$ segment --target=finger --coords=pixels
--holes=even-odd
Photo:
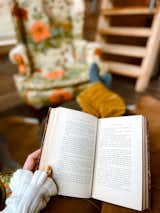
[[[41,151],[41,149],[39,149],[29,155],[28,158],[35,160],[39,158]]]
[[[23,169],[29,170],[33,170],[36,164],[36,162],[40,154],[41,150],[41,149],[38,150],[32,153],[28,156],[26,161],[23,167]]]
[[[36,161],[32,158],[28,157],[23,167],[23,169],[29,170],[33,170],[36,164]]]

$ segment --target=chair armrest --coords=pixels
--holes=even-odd
[[[100,58],[101,53],[102,53],[100,44],[99,44],[95,42],[89,42],[85,40],[79,39],[77,39],[73,41],[74,48],[76,60],[82,62],[80,61],[85,61],[88,65],[92,65],[90,64],[95,63],[100,64],[101,59]]]
[[[85,53],[86,57],[86,60],[87,64],[91,65],[93,63],[97,63],[99,66],[101,63],[101,57],[100,57],[102,53],[101,46],[101,45],[96,42],[88,42],[88,44],[86,46],[86,55]]]
[[[10,61],[15,64],[17,64],[19,71],[20,74],[25,75],[29,75],[31,72],[31,68],[30,66],[28,57],[26,48],[24,44],[19,44],[11,50],[9,54]]]

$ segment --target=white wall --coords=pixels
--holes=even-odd
[[[9,6],[9,0],[0,0],[0,46],[4,43],[5,46],[5,42],[7,44],[6,42],[10,40],[12,38],[13,40],[14,34],[15,36],[14,29],[11,17]]]

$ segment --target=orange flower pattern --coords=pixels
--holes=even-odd
[[[19,54],[15,54],[14,56],[14,60],[15,60],[17,64],[23,64],[24,62],[22,56]]]
[[[96,50],[95,48],[94,54],[97,55],[101,55],[102,54],[102,50],[98,48]]]
[[[51,33],[47,25],[41,21],[35,21],[32,26],[30,30],[30,33],[33,39],[36,43],[38,43],[51,37]]]
[[[27,72],[27,68],[25,64],[21,64],[20,66],[19,64],[19,71],[21,74],[25,74]]]
[[[15,54],[14,56],[14,60],[15,60],[19,67],[19,72],[22,74],[26,74],[27,70],[27,68],[25,64],[21,55],[19,54]]]
[[[51,72],[50,72],[45,75],[46,78],[50,80],[55,80],[55,79],[63,77],[65,72],[63,71],[65,70],[56,70]]]
[[[53,93],[49,98],[49,101],[52,103],[57,104],[61,103],[65,101],[68,101],[72,99],[72,94],[68,91],[66,91],[62,89],[56,89]]]

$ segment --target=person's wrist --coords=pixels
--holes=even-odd
[[[20,194],[23,193],[27,185],[30,183],[33,176],[33,173],[32,172],[28,170],[18,169],[13,175],[10,181],[9,185],[11,189],[12,193]]]

